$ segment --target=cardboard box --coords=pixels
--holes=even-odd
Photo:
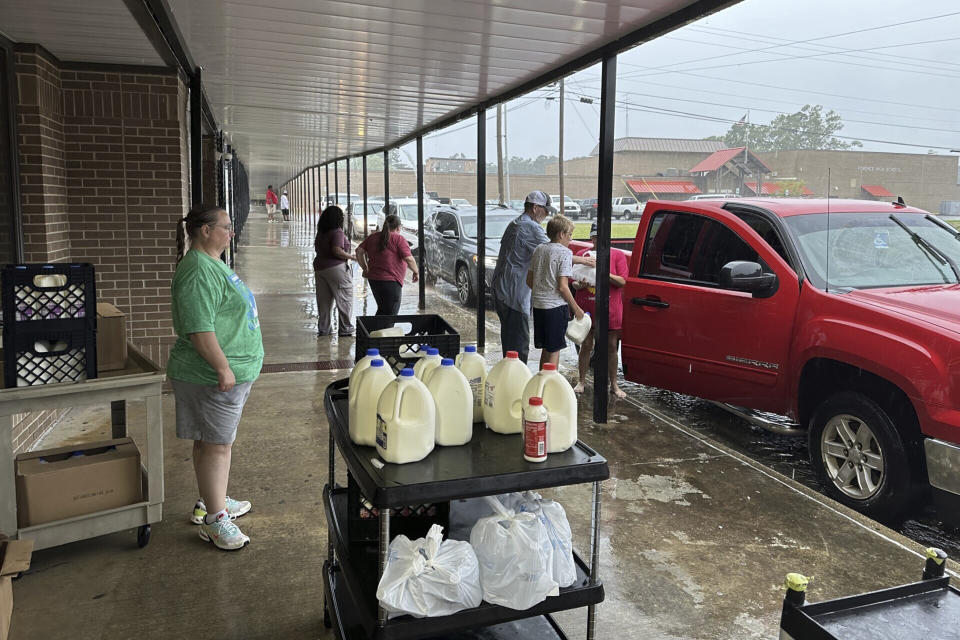
[[[125,314],[111,304],[103,302],[97,302],[97,371],[106,371],[125,368],[127,359],[127,343]]]
[[[18,507],[18,527],[23,528],[136,503],[142,501],[142,481],[139,449],[130,437],[94,443],[23,453],[15,458],[15,479]]]
[[[1,540],[0,545],[0,640],[7,640],[12,616],[13,604],[12,579],[19,573],[29,569],[33,545],[33,540]]]

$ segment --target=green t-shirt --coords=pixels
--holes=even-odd
[[[168,378],[198,384],[215,385],[219,382],[216,372],[201,356],[192,345],[188,334],[213,331],[238,383],[255,381],[261,371],[264,353],[257,307],[253,294],[234,272],[222,262],[198,250],[189,250],[178,265],[171,285],[173,325],[177,340],[171,352],[167,367]]]

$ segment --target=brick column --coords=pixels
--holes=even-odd
[[[15,50],[15,70],[18,88],[17,103],[19,163],[23,221],[25,262],[58,262],[71,260],[66,212],[66,201],[63,126],[63,115],[58,60],[39,45],[16,45]]]

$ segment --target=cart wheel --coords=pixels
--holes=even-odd
[[[139,548],[143,548],[149,543],[151,535],[151,526],[148,524],[139,527],[137,531],[137,543]]]
[[[323,620],[324,627],[328,629],[332,629],[332,623],[329,611],[327,607],[325,601],[324,605]]]

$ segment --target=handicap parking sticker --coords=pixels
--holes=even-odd
[[[874,249],[889,249],[889,232],[884,231],[882,232],[875,232],[874,243]]]

